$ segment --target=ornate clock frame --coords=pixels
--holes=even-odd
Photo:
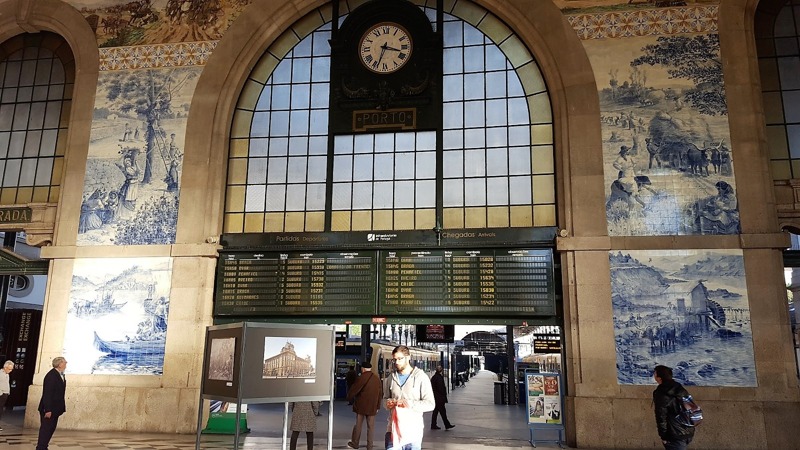
[[[329,128],[332,134],[336,134],[400,130],[434,130],[440,128],[442,111],[442,34],[434,31],[430,20],[418,6],[406,0],[371,0],[361,5],[350,13],[339,28],[334,20],[331,42],[331,79]],[[407,34],[412,42],[405,62],[394,70],[382,71],[365,67],[361,43],[368,33],[379,25],[396,26]],[[384,56],[391,52],[393,57],[400,54],[401,49],[384,43]],[[437,1],[437,29],[441,31],[442,1]],[[339,0],[333,2],[334,18],[339,16]]]

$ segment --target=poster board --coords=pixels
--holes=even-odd
[[[333,376],[335,348],[335,331],[333,326],[242,322],[208,327],[206,331],[205,346],[196,438],[196,449],[200,446],[204,400],[221,400],[236,403],[234,426],[234,449],[239,447],[239,435],[247,425],[242,421],[244,404],[285,403],[283,443],[285,447],[287,433],[289,402],[312,401],[331,401],[333,394]],[[329,430],[333,425],[333,408],[330,407],[328,420]],[[327,448],[331,448],[333,434],[329,432]]]
[[[333,326],[242,322],[238,323],[208,327],[207,332],[203,375],[202,396],[206,399],[252,404],[263,403],[279,403],[301,401],[326,401],[331,399],[334,350],[334,330]]]
[[[561,446],[563,441],[564,429],[563,414],[564,396],[561,375],[557,373],[542,373],[532,370],[525,370],[526,411],[527,420],[531,433],[531,444],[538,442],[553,442]],[[547,431],[554,433],[559,437],[552,439],[542,439],[541,436],[545,435]]]

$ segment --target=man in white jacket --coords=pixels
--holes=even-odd
[[[386,406],[390,412],[387,439],[387,449],[402,450],[421,450],[423,435],[425,426],[422,413],[434,410],[435,402],[430,381],[427,375],[420,369],[411,366],[409,347],[399,346],[392,351],[396,370],[389,378],[389,386],[385,391],[388,395]]]
[[[9,375],[14,369],[15,365],[13,361],[8,360],[4,364],[2,370],[0,370],[0,419],[5,407],[5,405],[10,393],[10,384]],[[0,427],[0,431],[4,431],[2,427]]]

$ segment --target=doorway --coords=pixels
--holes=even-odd
[[[414,366],[424,370],[429,378],[440,364],[445,368],[448,394],[447,415],[455,428],[446,431],[439,420],[440,430],[431,430],[431,412],[426,412],[424,418],[426,426],[424,441],[428,445],[479,442],[487,443],[498,442],[507,447],[530,447],[525,396],[524,375],[526,370],[562,372],[561,326],[555,325],[508,325],[502,321],[481,323],[457,322],[447,324],[446,329],[452,329],[452,342],[425,342],[430,336],[421,336],[422,320],[390,324],[335,324],[337,334],[333,411],[333,434],[334,448],[347,444],[356,417],[346,399],[347,373],[352,366],[358,373],[364,361],[371,361],[372,370],[384,379],[392,373],[391,351],[398,345],[408,345]],[[284,403],[251,405],[247,411],[247,424],[253,437],[281,437],[283,426]],[[314,442],[320,446],[327,441],[329,402],[322,402]],[[385,408],[380,409],[376,418],[375,446],[380,446],[389,415]],[[502,386],[501,397],[497,395],[496,386]],[[510,332],[511,345],[507,344]],[[365,446],[365,436],[360,444]]]

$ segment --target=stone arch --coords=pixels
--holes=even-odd
[[[781,221],[780,226],[781,231],[785,233],[787,232],[793,234],[800,235],[800,220],[793,220],[789,221]]]
[[[59,0],[11,0],[0,3],[0,41],[4,41],[19,34],[49,31],[60,35],[68,44],[75,60],[75,76],[74,91],[82,94],[73,96],[67,140],[67,151],[61,197],[58,205],[71,205],[73,208],[59,208],[55,211],[46,212],[47,220],[55,221],[55,230],[48,236],[39,237],[40,243],[51,242],[58,245],[74,245],[77,231],[83,179],[91,127],[92,112],[99,68],[99,54],[95,35],[86,19],[72,6]]]
[[[591,66],[581,42],[558,8],[550,2],[503,1],[494,0],[476,2],[505,21],[536,56],[547,84],[553,107],[555,127],[559,226],[584,235],[606,235],[604,208],[572,209],[572,198],[579,197],[588,204],[603,205],[601,140],[597,91]],[[178,229],[177,243],[200,242],[219,234],[222,226],[222,210],[224,203],[227,150],[234,108],[245,79],[266,48],[288,27],[319,7],[323,14],[331,14],[331,4],[317,0],[309,0],[283,5],[265,0],[251,4],[227,32],[210,58],[198,82],[187,125],[186,155],[179,223],[202,223],[202,226]]]

